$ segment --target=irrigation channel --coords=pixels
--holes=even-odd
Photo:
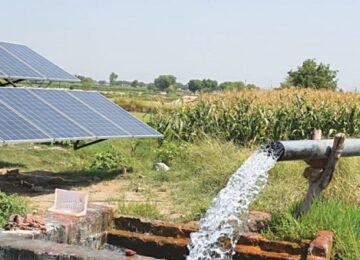
[[[199,232],[191,234],[191,242],[188,246],[190,253],[187,260],[208,259],[231,259],[234,252],[234,248],[240,235],[244,232],[244,227],[246,223],[248,210],[250,205],[265,186],[267,182],[269,170],[274,167],[277,161],[284,152],[284,147],[273,142],[272,144],[261,147],[250,156],[230,178],[225,188],[222,189],[213,200],[211,205],[199,223],[200,227]]]

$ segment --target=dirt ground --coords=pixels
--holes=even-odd
[[[126,203],[143,203],[147,202],[156,203],[156,205],[162,215],[171,217],[171,204],[169,200],[169,191],[165,189],[151,191],[151,196],[141,188],[136,187],[129,189],[130,180],[126,178],[121,177],[115,175],[98,177],[99,176],[80,176],[74,179],[75,174],[61,174],[50,172],[41,171],[27,172],[19,172],[15,170],[2,169],[0,172],[0,190],[9,194],[14,194],[14,193],[28,197],[30,202],[30,205],[34,210],[41,209],[41,210],[50,208],[54,202],[54,192],[55,188],[60,188],[70,190],[85,192],[89,193],[89,202],[96,202],[112,204],[116,204],[116,202],[123,201]]]

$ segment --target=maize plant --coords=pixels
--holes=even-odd
[[[325,137],[332,137],[337,132],[342,132],[350,136],[360,136],[360,95],[353,93],[346,93],[326,91],[290,89],[284,90],[253,90],[233,92],[225,92],[201,95],[197,102],[167,110],[159,111],[151,115],[149,123],[169,139],[193,142],[208,137],[231,141],[244,145],[263,143],[272,140],[285,139],[306,139],[314,127],[322,129]]]

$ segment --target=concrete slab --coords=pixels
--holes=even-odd
[[[130,259],[123,254],[106,250],[97,250],[86,247],[74,245],[55,243],[55,242],[39,240],[32,240],[26,239],[18,235],[6,234],[2,233],[0,236],[0,259],[9,260],[75,260],[115,260]],[[143,260],[152,258],[134,255],[131,259]]]

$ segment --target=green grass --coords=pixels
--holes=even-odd
[[[121,198],[110,198],[118,205],[119,213],[123,214],[182,222],[199,219],[206,210],[219,190],[225,186],[229,177],[251,153],[255,148],[241,148],[230,142],[223,142],[207,139],[203,141],[187,145],[180,153],[173,156],[169,163],[171,168],[169,172],[157,172],[152,169],[153,163],[157,161],[160,144],[158,140],[138,139],[134,140],[109,140],[74,152],[69,145],[63,148],[57,146],[41,145],[27,145],[3,146],[0,155],[0,166],[17,167],[27,171],[40,170],[53,171],[72,180],[73,187],[92,185],[92,180],[94,176],[103,180],[110,180],[118,177],[119,173],[117,169],[102,171],[89,168],[97,153],[115,150],[129,158],[134,171],[123,178],[128,181],[128,190],[132,190],[137,187],[144,189],[143,195],[145,202],[137,203],[122,202]],[[322,198],[301,221],[297,222],[290,216],[294,207],[303,197],[307,188],[307,181],[301,176],[306,163],[300,161],[288,162],[280,162],[270,171],[268,184],[252,206],[253,209],[264,210],[274,214],[274,220],[264,234],[270,238],[296,240],[302,238],[312,238],[318,229],[330,229],[334,231],[336,239],[335,253],[339,259],[359,259],[360,245],[360,224],[359,220],[360,212],[359,206],[360,202],[360,158],[341,158],[338,165],[332,182],[323,194]],[[156,203],[158,190],[166,190],[168,195],[167,199],[171,206],[171,213],[175,218],[160,213],[160,204]],[[169,147],[173,150],[177,145]]]
[[[171,188],[172,192],[172,197],[176,210],[181,213],[182,217],[181,221],[187,221],[199,219],[209,206],[213,198],[221,188],[225,186],[228,178],[236,169],[249,153],[249,150],[239,150],[233,143],[222,143],[215,141],[205,141],[205,142],[188,146],[186,150],[179,156],[174,159],[171,163],[171,169],[167,174],[167,179],[162,177],[160,181],[166,181]],[[158,181],[159,177],[159,173],[154,173],[153,180]]]
[[[360,259],[360,209],[356,205],[334,200],[326,200],[322,199],[317,201],[312,207],[308,213],[299,220],[294,219],[293,216],[297,203],[287,209],[273,213],[272,220],[262,234],[271,239],[290,240],[300,240],[305,238],[312,239],[318,230],[330,230],[334,231],[335,237],[335,244],[333,253],[333,257],[337,259]]]
[[[145,203],[132,203],[118,202],[117,205],[119,214],[124,215],[139,217],[144,217],[152,219],[163,219],[163,217],[160,213],[156,205],[152,203],[147,202]]]

